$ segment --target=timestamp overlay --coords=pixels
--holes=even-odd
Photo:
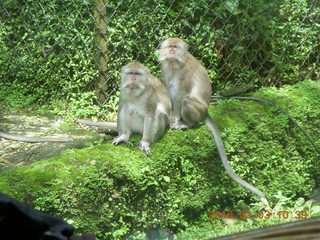
[[[309,215],[308,211],[275,211],[277,212],[264,210],[265,211],[249,211],[242,210],[238,211],[212,211],[208,212],[210,213],[208,218],[211,219],[231,219],[235,218],[239,219],[268,219],[271,217],[277,217],[283,219],[305,219],[309,217]]]

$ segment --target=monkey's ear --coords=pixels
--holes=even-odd
[[[125,70],[126,66],[124,66],[121,68],[120,75],[123,75]]]
[[[182,48],[186,50],[187,51],[188,51],[189,45],[185,42],[183,40],[182,44]]]
[[[147,67],[145,67],[145,70],[146,74],[151,74],[151,70]]]

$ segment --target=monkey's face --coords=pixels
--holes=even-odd
[[[150,70],[141,64],[136,62],[132,62],[134,63],[130,63],[124,67],[123,68],[121,74],[121,86],[123,89],[126,88],[130,90],[144,89],[148,82],[148,78],[150,71]]]
[[[182,40],[178,38],[170,38],[166,40],[161,44],[159,52],[159,58],[160,62],[165,61],[178,61],[184,63],[186,54],[188,50],[188,47],[186,43]]]

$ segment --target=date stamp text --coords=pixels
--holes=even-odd
[[[297,219],[297,220],[301,219],[305,219],[309,217],[309,215],[307,211],[293,211],[295,212],[289,211],[279,211],[275,212],[265,211],[260,211],[254,212],[250,211],[246,211],[242,210],[244,211],[210,211],[210,214],[209,219],[231,219],[235,218],[246,219],[268,219],[273,216],[278,217],[284,219]]]

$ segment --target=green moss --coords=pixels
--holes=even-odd
[[[128,146],[113,146],[110,139],[103,144],[79,150],[68,150],[58,157],[11,170],[2,172],[0,176],[0,187],[1,191],[35,206],[36,208],[71,221],[79,232],[94,232],[102,238],[118,239],[136,229],[147,227],[166,227],[173,231],[183,229],[194,221],[208,212],[208,208],[222,209],[233,208],[241,199],[248,203],[258,199],[253,195],[230,179],[223,168],[210,133],[204,124],[198,128],[181,131],[168,131],[161,140],[151,147],[152,155],[148,157],[136,147],[140,137],[133,137]],[[310,196],[310,191],[319,181],[319,155],[305,137],[286,116],[269,106],[250,101],[220,100],[217,105],[210,107],[209,113],[217,123],[221,131],[231,165],[240,176],[266,193],[272,203],[274,194],[280,190],[287,196],[293,199]],[[265,88],[253,95],[273,102],[289,112],[314,139],[320,134],[320,107],[319,100],[320,86],[318,82],[307,81],[293,86],[285,87],[281,89]],[[320,139],[316,142],[320,148]]]

